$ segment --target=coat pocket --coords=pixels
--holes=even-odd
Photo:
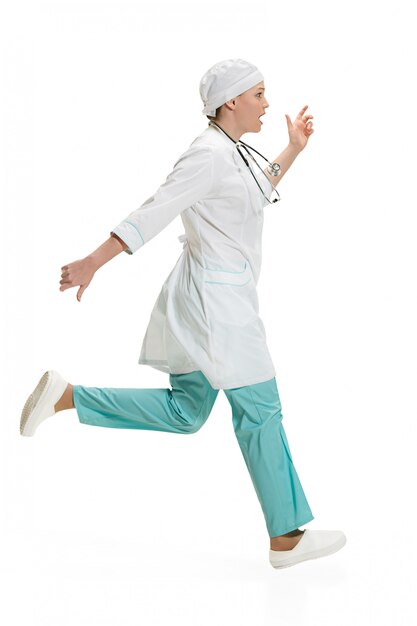
[[[253,278],[250,265],[246,259],[242,270],[232,270],[221,268],[217,269],[206,267],[204,267],[204,282],[211,284],[219,284],[239,286],[247,285]]]

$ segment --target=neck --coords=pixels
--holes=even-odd
[[[237,125],[233,120],[221,119],[217,119],[213,121],[230,136],[234,141],[238,141],[244,132]]]

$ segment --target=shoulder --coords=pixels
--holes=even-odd
[[[208,126],[200,135],[196,137],[191,146],[196,145],[201,146],[206,146],[211,148],[213,153],[217,154],[221,154],[228,153],[233,151],[234,145],[230,140],[230,142],[223,137],[218,130],[210,126]]]
[[[221,173],[229,157],[232,158],[233,146],[232,142],[228,145],[215,129],[208,127],[194,139],[187,149],[179,156],[174,165],[174,169],[183,168],[199,171],[204,170],[210,171],[217,175]]]

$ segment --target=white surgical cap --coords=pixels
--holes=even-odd
[[[242,59],[228,59],[215,64],[205,73],[200,82],[200,95],[204,105],[202,112],[205,115],[215,116],[217,108],[226,102],[236,97],[265,79],[260,71],[253,65]]]

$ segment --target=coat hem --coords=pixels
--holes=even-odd
[[[169,374],[177,374],[190,373],[194,371],[200,371],[197,366],[180,370],[178,370],[174,373],[168,365],[165,360],[157,360],[139,359],[138,362],[140,364],[147,365],[154,368]]]
[[[219,389],[231,389],[246,386],[252,385],[260,383],[269,381],[276,376],[275,369],[268,374],[258,377],[254,377],[240,381],[237,383],[231,383],[225,384],[219,387],[213,387]]]
[[[165,373],[172,374],[181,374],[190,373],[194,371],[201,371],[209,382],[213,389],[231,389],[256,384],[268,381],[275,377],[276,373],[275,368],[268,373],[261,376],[253,377],[223,384],[212,384],[215,382],[207,374],[204,370],[195,366],[194,369],[188,369],[177,370],[176,372],[172,372],[166,361],[162,360],[139,359],[138,363],[140,364],[147,365]]]

